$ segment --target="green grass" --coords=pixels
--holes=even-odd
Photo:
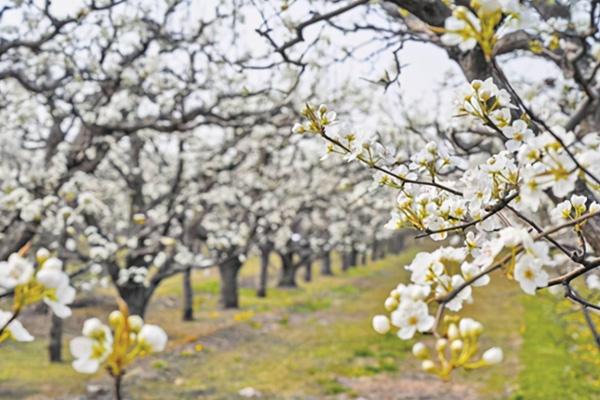
[[[306,283],[299,279],[300,287],[296,289],[270,288],[266,299],[257,298],[252,285],[258,266],[257,260],[250,260],[241,272],[240,310],[224,311],[218,309],[219,284],[217,274],[194,273],[193,285],[196,293],[196,321],[181,322],[178,303],[182,285],[180,276],[170,279],[160,288],[149,310],[147,321],[165,326],[170,338],[167,352],[129,367],[125,388],[131,398],[156,399],[236,399],[239,390],[250,385],[272,399],[359,395],[343,383],[344,379],[385,374],[391,379],[413,375],[419,364],[409,354],[413,342],[404,342],[391,335],[379,336],[370,329],[371,316],[383,312],[383,302],[389,290],[407,277],[403,267],[416,254],[414,249],[403,254],[341,273],[338,259],[334,264],[336,276],[330,277],[315,276],[314,282]],[[489,287],[474,289],[475,304],[465,306],[464,314],[484,322],[485,330],[481,338],[481,347],[501,346],[505,352],[505,362],[497,367],[454,374],[454,380],[477,388],[483,399],[539,400],[600,398],[599,359],[579,312],[575,314],[566,303],[548,295],[533,297],[524,295],[516,284],[497,274]],[[91,376],[76,374],[71,367],[69,356],[64,364],[49,364],[46,360],[46,341],[40,334],[35,343],[2,345],[0,363],[0,399],[12,399],[38,395],[54,398],[84,394],[86,383],[108,385],[107,378],[101,373]],[[82,320],[89,315],[110,312],[96,307],[92,310],[75,310],[75,316],[67,321],[65,342],[80,330]]]
[[[305,396],[323,396],[350,392],[348,388],[339,383],[338,378],[363,376],[386,372],[396,372],[406,357],[410,345],[392,336],[380,337],[370,329],[370,320],[373,314],[381,311],[386,293],[405,273],[401,267],[413,256],[413,252],[373,264],[366,268],[356,268],[343,275],[321,278],[298,289],[272,289],[266,299],[257,299],[253,292],[241,291],[242,308],[237,314],[248,313],[249,318],[227,332],[233,344],[225,349],[207,342],[203,351],[177,361],[177,369],[184,372],[180,386],[175,388],[176,398],[188,398],[202,392],[210,399],[213,392],[217,398],[232,398],[243,387],[250,386],[270,396],[276,395],[280,398],[301,394]],[[161,398],[160,389],[165,383],[154,383],[141,394],[147,398]],[[265,321],[261,318],[266,312],[275,321]]]
[[[513,399],[534,400],[552,399],[581,400],[600,398],[600,383],[598,376],[600,364],[598,359],[600,355],[583,323],[581,315],[570,303],[546,295],[542,296],[524,298],[526,325],[523,334],[523,343],[520,354],[522,369],[519,377],[520,389]]]
[[[50,396],[61,394],[79,395],[87,377],[78,373],[71,367],[70,363],[52,364],[47,360],[46,344],[44,340],[37,340],[32,343],[25,344],[9,343],[0,348],[1,355],[0,362],[0,398],[12,399],[23,398],[36,393],[43,392]]]

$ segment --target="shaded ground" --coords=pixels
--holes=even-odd
[[[476,303],[465,311],[486,325],[482,346],[502,345],[507,361],[497,368],[456,375],[450,383],[438,381],[418,372],[418,364],[408,355],[411,345],[392,336],[381,337],[372,332],[369,322],[373,314],[382,312],[382,303],[388,290],[404,277],[403,267],[414,253],[408,253],[331,277],[316,277],[316,281],[294,290],[271,289],[268,299],[256,299],[252,288],[256,266],[252,263],[243,269],[242,309],[237,311],[217,311],[218,283],[215,276],[199,274],[194,278],[198,313],[196,322],[181,323],[179,308],[180,278],[175,278],[162,287],[151,307],[147,320],[165,326],[170,336],[169,351],[158,357],[147,359],[131,367],[125,382],[127,397],[134,399],[241,399],[240,393],[259,394],[262,399],[368,399],[372,400],[443,399],[576,399],[595,398],[594,382],[586,368],[594,368],[589,362],[571,363],[574,352],[564,330],[552,318],[554,303],[548,298],[524,299],[517,286],[497,276],[492,289],[475,291]],[[0,363],[0,399],[107,399],[108,381],[100,374],[90,377],[76,374],[67,363],[53,366],[47,363],[43,339],[29,345],[12,345],[2,348]],[[77,333],[84,318],[90,315],[106,315],[112,307],[109,302],[78,311],[66,325],[69,336]],[[543,396],[536,396],[536,381],[538,374],[545,382]],[[45,326],[35,326],[39,337],[43,337]],[[577,378],[585,377],[588,386],[578,385]],[[580,388],[570,392],[569,378]],[[550,340],[557,342],[551,346],[544,345]],[[549,338],[544,336],[549,332],[556,332]]]

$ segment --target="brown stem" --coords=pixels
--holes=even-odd
[[[121,400],[123,399],[122,394],[122,379],[123,375],[121,372],[120,374],[113,376],[114,383],[113,388],[113,396],[114,400]]]

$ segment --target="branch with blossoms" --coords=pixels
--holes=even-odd
[[[460,115],[478,120],[484,125],[510,139],[501,141],[507,150],[492,156],[486,163],[466,171],[462,179],[465,191],[450,189],[435,179],[453,160],[446,151],[439,151],[437,144],[429,143],[422,152],[412,156],[410,165],[404,168],[401,175],[377,164],[383,157],[376,151],[383,146],[368,138],[358,139],[358,134],[336,131],[336,115],[323,106],[316,108],[307,103],[302,113],[308,121],[294,126],[294,133],[316,133],[328,142],[327,152],[344,154],[349,161],[356,160],[392,178],[381,179],[382,184],[399,191],[397,210],[388,226],[397,229],[407,224],[424,231],[435,240],[444,239],[449,232],[466,231],[472,227],[495,232],[493,226],[486,227],[496,215],[501,222],[508,222],[501,212],[507,208],[538,233],[533,235],[525,228],[508,227],[500,230],[497,237],[490,237],[482,245],[471,231],[467,232],[464,248],[443,247],[432,253],[420,253],[407,268],[411,273],[412,284],[394,289],[386,301],[386,307],[391,313],[391,324],[399,328],[398,337],[409,340],[416,332],[434,333],[438,340],[437,349],[440,365],[436,365],[428,357],[423,360],[423,369],[446,379],[455,368],[471,368],[488,365],[483,359],[473,361],[477,352],[475,343],[480,332],[455,336],[457,317],[444,316],[444,310],[460,311],[463,302],[472,300],[472,287],[488,285],[490,279],[489,274],[503,267],[508,278],[517,280],[525,293],[531,294],[548,285],[549,275],[543,268],[552,264],[555,257],[550,250],[557,249],[575,262],[584,262],[582,253],[570,252],[553,238],[553,234],[571,227],[579,240],[585,244],[581,234],[586,222],[599,214],[600,206],[593,201],[588,207],[586,197],[575,195],[557,206],[552,213],[553,220],[563,222],[544,231],[517,209],[537,209],[546,190],[552,189],[554,196],[564,197],[573,190],[579,164],[571,159],[571,153],[550,133],[535,135],[528,127],[527,120],[519,119],[511,124],[511,97],[506,90],[499,88],[490,81],[474,81],[465,92],[459,111]],[[375,330],[384,333],[390,329],[390,321],[383,315],[374,319]],[[567,282],[566,297],[589,308],[596,308],[577,296]],[[433,300],[439,304],[435,318],[429,315],[428,306]],[[532,151],[528,149],[537,139],[543,142],[541,150]],[[430,181],[419,180],[419,175],[429,175]],[[425,352],[418,349],[414,353],[424,358]],[[513,161],[514,153],[525,154]],[[447,340],[455,343],[446,349]],[[472,219],[467,221],[467,209]]]
[[[532,295],[545,288],[563,286],[565,296],[584,312],[584,317],[598,343],[597,330],[590,315],[596,312],[597,303],[586,298],[577,279],[585,277],[589,290],[599,290],[600,219],[597,214],[600,189],[600,136],[598,132],[598,71],[600,67],[600,43],[598,39],[599,10],[597,1],[559,2],[527,2],[496,0],[451,1],[433,0],[422,1],[386,0],[361,7],[354,3],[351,11],[342,9],[328,20],[327,2],[309,2],[313,13],[297,26],[323,25],[323,32],[351,33],[353,17],[361,21],[353,26],[372,35],[368,40],[384,42],[391,50],[396,42],[424,41],[438,45],[461,70],[469,83],[458,90],[455,124],[445,127],[434,123],[438,141],[403,121],[406,136],[417,137],[412,157],[388,157],[396,151],[375,135],[364,134],[355,128],[345,128],[327,107],[306,106],[302,112],[305,121],[294,126],[293,132],[315,134],[325,140],[328,154],[342,155],[346,161],[357,161],[375,171],[374,180],[397,195],[387,229],[416,228],[422,236],[438,241],[449,238],[453,246],[418,255],[408,267],[412,282],[392,290],[384,306],[392,315],[374,318],[377,331],[387,331],[393,326],[402,338],[410,338],[416,333],[437,333],[439,363],[434,363],[421,344],[414,348],[415,355],[423,360],[424,369],[446,378],[454,368],[468,366],[475,355],[473,341],[481,332],[479,326],[469,333],[467,321],[461,335],[458,317],[443,313],[459,311],[463,302],[472,300],[472,288],[487,285],[493,272],[503,270],[508,279],[517,281],[525,293]],[[521,75],[511,68],[510,81],[504,71],[504,61],[526,53],[527,57],[550,62],[560,73],[535,85],[522,85],[514,79]],[[336,56],[336,46],[328,46],[315,59],[320,66],[341,58]],[[311,51],[303,46],[300,58],[294,58],[295,40],[285,50],[287,60],[301,59]],[[429,315],[429,305],[438,304],[435,317]],[[387,18],[369,19],[381,9]],[[498,361],[498,351],[492,351],[487,360]],[[394,39],[386,35],[396,31]]]
[[[19,253],[13,253],[6,261],[0,262],[0,293],[12,293],[12,308],[10,312],[0,310],[0,343],[8,339],[24,342],[29,342],[35,340],[17,318],[26,307],[42,301],[60,318],[68,318],[71,314],[71,309],[67,306],[72,303],[75,297],[75,290],[69,283],[70,277],[62,271],[62,261],[55,257],[46,249],[40,247],[35,256],[35,261],[28,260],[26,256],[30,249],[30,243],[20,249]]]

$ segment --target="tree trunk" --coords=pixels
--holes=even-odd
[[[379,259],[380,255],[380,244],[378,240],[374,240],[372,244],[371,256],[371,260],[373,261],[377,261]]]
[[[348,270],[351,266],[351,257],[350,252],[344,252],[342,256],[342,271],[344,271]]]
[[[182,317],[184,321],[193,321],[193,293],[191,279],[192,272],[191,268],[187,268],[183,274],[183,315]]]
[[[304,265],[304,272],[305,270],[304,281],[307,282],[311,282],[312,280],[312,262],[309,260],[307,260]]]
[[[49,341],[48,347],[49,353],[49,358],[50,362],[62,362],[62,342],[63,324],[63,320],[52,313],[51,320],[50,336]]]
[[[321,275],[326,276],[332,276],[333,274],[331,264],[331,253],[328,251],[323,254],[321,262]]]
[[[358,250],[353,246],[349,254],[350,258],[349,264],[350,262],[350,267],[354,267],[357,266],[358,262]]]
[[[385,241],[380,242],[379,247],[379,254],[378,259],[384,259],[387,255],[388,250],[387,245],[387,240],[383,240]]]
[[[358,264],[363,266],[367,264],[367,255],[366,251],[363,251],[359,253]]]
[[[280,253],[281,263],[282,263],[281,270],[281,274],[278,286],[281,287],[296,287],[296,268],[293,261],[293,253]]]
[[[128,306],[129,314],[132,315],[138,315],[143,318],[151,295],[151,290],[143,285],[128,284],[124,286],[118,286],[119,293]]]
[[[270,248],[261,248],[261,264],[259,280],[259,285],[257,291],[257,296],[262,298],[266,297],[267,291],[268,277],[269,257],[271,250]]]
[[[221,281],[221,306],[226,309],[239,308],[238,274],[242,264],[237,256],[229,258],[219,265],[219,270]]]

